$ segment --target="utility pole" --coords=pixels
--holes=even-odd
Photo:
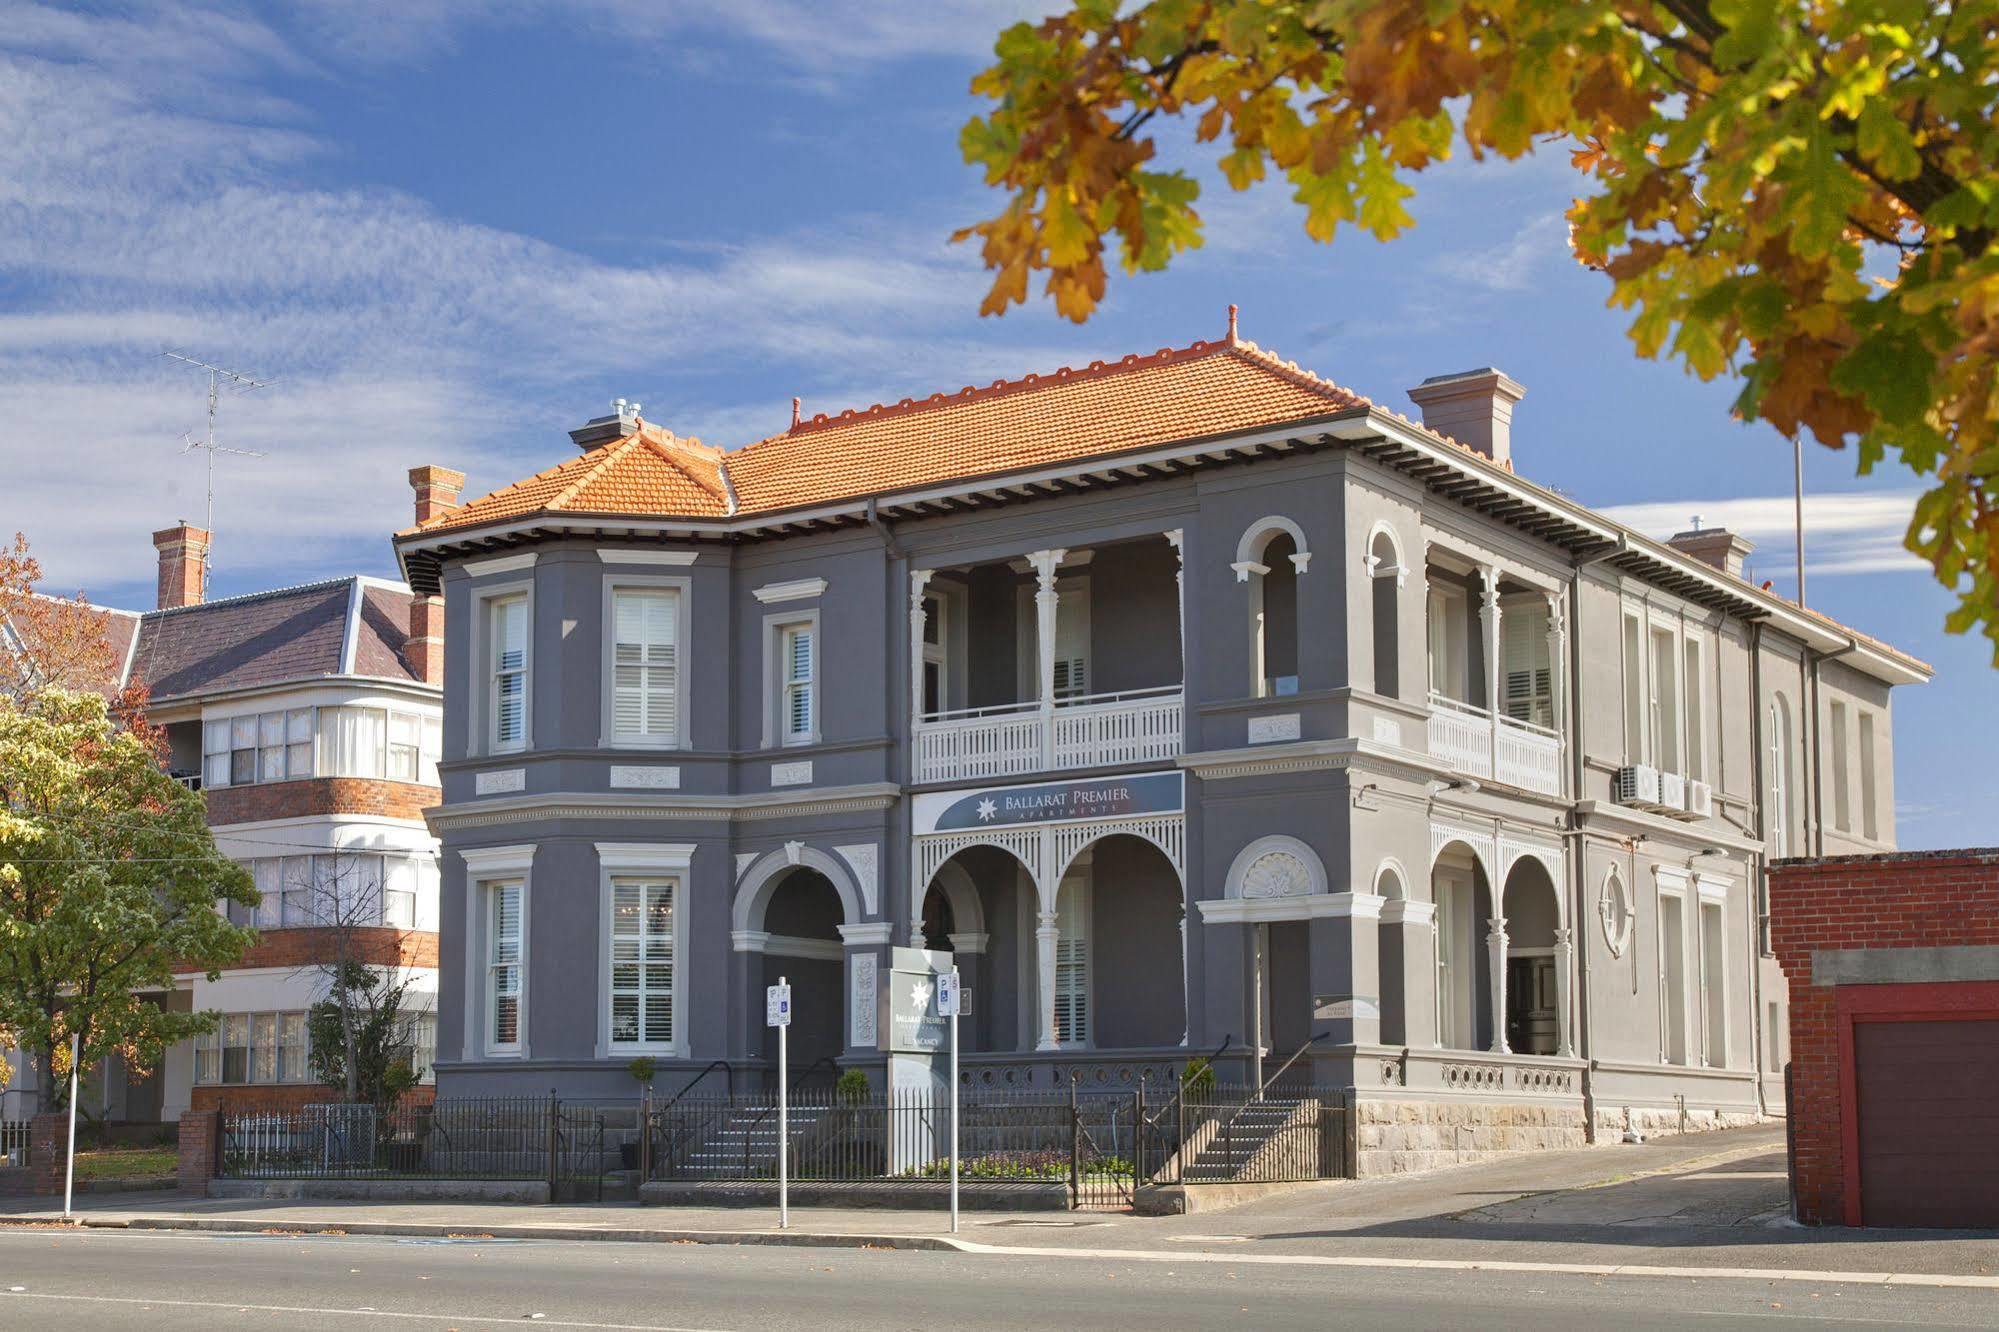
[[[203,439],[197,440],[190,434],[184,433],[182,454],[197,450],[204,452],[206,463],[206,494],[204,526],[210,537],[210,556],[202,565],[202,596],[206,599],[213,560],[213,511],[215,454],[222,453],[253,458],[263,457],[264,453],[219,446],[215,439],[215,426],[220,394],[225,383],[233,392],[244,393],[266,386],[271,382],[196,359],[169,349],[160,354],[208,372],[206,431]]]
[[[1794,521],[1796,548],[1797,601],[1801,609],[1806,604],[1805,581],[1805,555],[1803,531],[1803,509],[1802,443],[1801,437],[1793,435],[1794,459]]]

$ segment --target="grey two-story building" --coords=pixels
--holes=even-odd
[[[1751,1119],[1780,1104],[1784,985],[1766,950],[1762,865],[1776,855],[1893,846],[1891,687],[1927,679],[1923,663],[1744,581],[1740,539],[1707,530],[1655,542],[1519,476],[1510,445],[1519,385],[1492,369],[1436,378],[1414,389],[1420,425],[1238,339],[1223,340],[793,422],[784,432],[728,452],[677,436],[628,405],[571,433],[577,453],[546,471],[464,505],[445,493],[396,544],[413,589],[440,600],[447,667],[443,762],[439,1095],[630,1096],[629,1060],[652,1056],[668,1089],[725,1060],[740,1086],[770,1076],[762,988],[782,974],[794,985],[793,1070],[880,1069],[877,988],[893,944],[952,950],[970,991],[963,1078],[973,1088],[1125,1088],[1216,1050],[1232,1077],[1268,1076],[1309,1043],[1286,1078],[1356,1089],[1365,1170],[1675,1126]]]

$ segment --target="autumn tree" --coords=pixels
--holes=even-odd
[[[73,597],[54,596],[38,590],[44,573],[24,534],[16,533],[11,547],[0,546],[0,690],[22,703],[44,688],[97,692],[113,698],[128,712],[144,702],[136,696],[120,698],[123,659],[107,632],[108,612],[89,603],[80,593]]]
[[[1024,301],[1036,273],[1062,314],[1081,322],[1104,296],[1108,250],[1126,272],[1158,269],[1202,240],[1195,179],[1157,161],[1156,119],[1184,116],[1234,189],[1281,174],[1313,238],[1327,242],[1345,225],[1386,240],[1411,227],[1412,179],[1461,147],[1476,159],[1566,148],[1584,191],[1569,211],[1574,256],[1611,279],[1610,305],[1634,311],[1630,334],[1641,356],[1672,356],[1701,378],[1740,377],[1735,412],[1838,449],[1854,443],[1863,474],[1890,452],[1933,485],[1918,501],[1905,538],[1960,600],[1946,624],[1958,633],[1978,624],[1999,649],[1999,119],[1999,0],[1148,0],[1075,0],[1065,13],[1005,30],[973,88],[994,106],[963,129],[962,151],[1008,199],[999,214],[969,228],[994,276],[984,313]]]
[[[217,902],[256,903],[250,874],[221,855],[212,843],[202,798],[167,775],[148,736],[114,721],[101,695],[41,687],[23,698],[0,692],[0,1027],[35,1059],[41,1105],[54,1108],[67,1093],[70,1035],[79,1036],[84,1068],[116,1053],[136,1072],[152,1069],[168,1046],[213,1029],[216,1013],[169,1011],[142,996],[174,988],[177,970],[195,968],[215,980],[221,968],[238,960],[255,933],[228,923]]]

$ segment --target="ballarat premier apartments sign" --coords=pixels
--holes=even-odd
[[[1184,774],[1177,771],[918,795],[913,810],[913,832],[918,835],[991,829],[1055,822],[1072,822],[1179,813],[1184,809]]]

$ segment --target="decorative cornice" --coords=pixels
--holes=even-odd
[[[430,827],[436,833],[540,819],[671,820],[743,821],[850,812],[872,812],[887,809],[900,798],[900,788],[892,784],[876,783],[793,793],[706,796],[677,793],[550,793],[500,799],[488,799],[443,806],[428,812]]]
[[[1351,737],[1259,745],[1227,750],[1213,750],[1181,755],[1176,762],[1205,781],[1211,781],[1295,771],[1357,769],[1415,781],[1424,781],[1445,775],[1449,769],[1421,754]]]
[[[1383,912],[1384,899],[1376,895],[1344,892],[1261,898],[1213,899],[1198,901],[1196,905],[1206,924],[1244,923],[1342,918],[1378,919]]]
[[[822,596],[829,584],[824,577],[812,577],[772,583],[753,589],[753,595],[758,602],[768,604],[811,599]]]
[[[1764,853],[1765,848],[1761,841],[1733,835],[1696,824],[1667,819],[1608,802],[1592,800],[1577,803],[1574,808],[1577,828],[1587,829],[1592,825],[1600,825],[1623,832],[1647,833],[1654,842],[1691,843],[1716,846],[1752,855]]]

